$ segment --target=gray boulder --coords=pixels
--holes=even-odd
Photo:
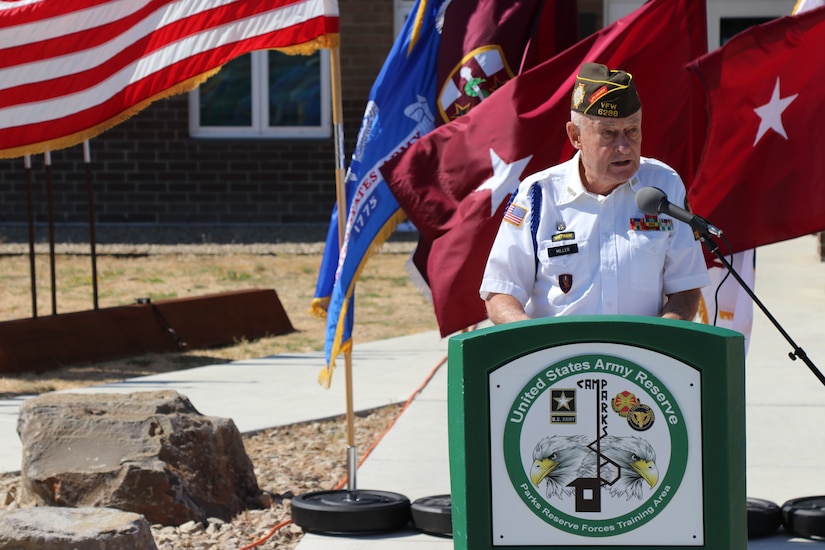
[[[46,394],[25,400],[20,409],[17,429],[23,445],[21,502],[46,506],[107,507],[142,514],[151,524],[178,525],[191,520],[203,522],[210,516],[228,521],[245,508],[258,506],[260,492],[251,461],[245,451],[240,433],[231,419],[204,416],[197,411],[186,397],[171,390],[125,394],[65,393]]]
[[[0,548],[23,550],[113,550],[158,550],[146,518],[134,513],[104,508],[72,508],[38,507],[4,512],[0,512]]]

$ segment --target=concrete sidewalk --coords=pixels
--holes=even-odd
[[[770,499],[780,504],[791,498],[825,494],[825,471],[822,460],[825,455],[825,442],[821,430],[825,423],[825,387],[801,359],[791,360],[788,355],[793,348],[762,311],[754,307],[754,321],[750,346],[746,360],[747,460],[749,496]],[[760,248],[757,252],[756,295],[797,345],[804,350],[818,371],[825,373],[825,264],[818,259],[816,238],[809,236]]]
[[[825,494],[825,471],[820,458],[825,455],[825,438],[819,437],[820,426],[825,425],[825,388],[801,360],[792,361],[787,354],[793,349],[764,313],[754,305],[754,319],[746,365],[747,474],[748,496],[770,500],[780,505],[792,498]],[[358,472],[358,488],[393,491],[406,495],[412,501],[420,497],[449,493],[449,464],[446,422],[447,408],[446,368],[441,370]],[[818,370],[825,369],[825,264],[819,261],[815,237],[801,238],[760,248],[757,255],[756,295],[789,335],[808,355]],[[349,537],[308,534],[301,541],[297,550],[447,550],[452,548],[452,540],[419,533],[411,529],[389,535],[357,536]],[[748,549],[791,550],[814,541],[789,536],[782,531],[773,537],[748,541]]]
[[[434,332],[354,346],[353,393],[357,411],[406,401],[436,368],[434,376],[358,471],[357,488],[396,492],[414,499],[450,493],[447,424],[447,341]],[[825,495],[825,474],[820,470],[825,443],[818,433],[825,420],[825,388],[801,360],[791,361],[787,354],[793,349],[761,311],[755,308],[752,335],[746,364],[747,466],[748,496],[771,500],[778,504],[795,497]],[[321,353],[269,357],[152,376],[81,390],[85,392],[128,392],[142,390],[173,389],[187,396],[202,414],[232,418],[242,432],[343,414],[345,407],[343,361],[338,367],[330,390],[321,389],[315,379],[324,362]],[[818,368],[825,369],[825,264],[819,261],[815,237],[804,237],[758,249],[756,294]],[[329,536],[308,533],[302,540],[298,550],[368,550],[375,549],[446,550],[452,547],[452,540],[408,530],[381,536]],[[5,471],[20,470],[21,448],[16,432],[17,409],[24,398],[0,401],[0,467]],[[813,541],[781,535],[749,542],[748,548],[790,549]]]
[[[323,352],[313,353],[275,356],[201,367],[132,379],[122,382],[72,390],[81,393],[126,393],[138,391],[174,390],[188,397],[194,406],[204,415],[231,418],[243,434],[277,426],[343,415],[346,409],[344,360],[338,361],[329,390],[317,384],[317,376],[325,364]],[[441,339],[436,331],[369,343],[357,347],[353,354],[353,400],[357,412],[406,401],[432,370],[447,359],[447,339]],[[0,471],[20,471],[22,448],[16,430],[19,406],[28,396],[0,401]]]

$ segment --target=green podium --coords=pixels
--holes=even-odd
[[[588,316],[534,320],[492,327],[452,337],[448,345],[448,416],[454,549],[461,550],[554,548],[567,549],[619,547],[625,550],[639,548],[737,550],[747,548],[745,441],[744,343],[741,333],[700,324],[655,318],[620,316]]]

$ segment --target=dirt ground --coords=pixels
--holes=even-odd
[[[99,308],[126,305],[143,296],[154,301],[252,288],[274,288],[294,328],[292,333],[254,341],[243,341],[221,348],[134,357],[98,364],[73,365],[37,374],[16,374],[0,376],[0,399],[104,383],[140,376],[286,352],[303,352],[324,349],[325,321],[310,313],[323,247],[318,244],[240,245],[153,245],[103,246],[97,260]],[[300,528],[290,523],[290,502],[294,495],[340,487],[346,480],[346,423],[343,417],[274,428],[243,436],[245,448],[253,463],[266,506],[239,514],[231,523],[172,527],[152,526],[153,535],[160,550],[187,548],[237,549],[243,547],[294,549],[304,535]],[[431,306],[415,288],[404,268],[413,244],[390,245],[370,258],[357,283],[353,344],[438,329]],[[56,314],[93,309],[91,258],[83,246],[61,245],[54,261]],[[24,245],[4,246],[0,242],[0,331],[3,321],[32,317],[31,269]],[[404,410],[398,403],[357,416],[355,423],[356,448],[363,459]],[[37,316],[52,315],[51,260],[47,250],[38,244],[35,264]],[[19,508],[20,472],[0,473],[0,510]]]
[[[310,313],[321,260],[320,248],[282,247],[287,252],[260,251],[240,246],[205,246],[167,247],[152,251],[98,254],[96,264],[98,276],[98,307],[104,308],[131,304],[138,298],[147,297],[154,301],[256,288],[274,289],[295,330],[291,333],[255,341],[239,341],[235,345],[217,349],[197,349],[184,352],[134,357],[100,364],[74,365],[38,374],[5,375],[0,378],[0,396],[7,397],[102,383],[161,372],[288,352],[304,352],[323,349],[326,321]],[[437,324],[430,304],[413,285],[403,266],[409,257],[407,248],[373,254],[357,282],[353,344],[437,329]],[[91,259],[89,254],[55,254],[55,300],[58,314],[93,309],[93,295]],[[22,253],[0,253],[0,331],[3,321],[31,317],[33,308],[29,255]],[[35,262],[37,311],[40,317],[52,314],[51,260],[48,253],[37,253]]]

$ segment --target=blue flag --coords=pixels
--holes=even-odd
[[[310,312],[319,317],[326,317],[327,311],[335,281],[335,274],[339,257],[339,237],[338,214],[337,203],[333,209],[327,235],[314,296],[311,306]],[[349,197],[347,197],[347,205],[349,202]]]
[[[318,282],[313,308],[323,303],[325,292],[329,291],[325,348],[326,366],[319,375],[319,382],[329,388],[336,357],[351,348],[354,291],[355,283],[372,251],[385,241],[405,216],[381,174],[380,168],[389,159],[401,153],[422,136],[434,129],[435,95],[440,30],[438,26],[439,12],[446,0],[417,0],[414,7],[372,87],[353,155],[345,180],[346,201],[349,207],[343,245],[339,251],[337,235],[337,217],[340,213],[334,212]],[[333,264],[337,266],[331,278]]]

